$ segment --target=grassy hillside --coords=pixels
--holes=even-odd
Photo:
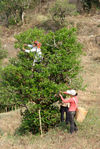
[[[5,149],[6,149],[9,147],[11,149],[33,149],[49,149],[53,148],[54,149],[58,148],[67,149],[99,149],[100,145],[100,140],[99,142],[100,136],[100,127],[99,129],[100,124],[100,120],[99,115],[100,115],[100,111],[99,109],[94,107],[90,109],[86,118],[84,122],[79,124],[78,123],[79,131],[71,136],[68,132],[69,127],[65,127],[67,126],[63,123],[64,124],[59,124],[53,129],[49,130],[49,132],[45,134],[43,134],[42,139],[40,135],[35,136],[30,134],[23,136],[18,136],[18,134],[15,135],[15,131],[18,126],[19,126],[20,122],[20,120],[19,111],[12,112],[1,114],[0,115],[0,124],[1,122],[0,129],[0,148]]]

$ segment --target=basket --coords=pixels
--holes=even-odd
[[[78,107],[78,108],[76,112],[76,116],[75,117],[78,122],[83,122],[83,121],[85,118],[88,112],[85,108],[81,107]]]

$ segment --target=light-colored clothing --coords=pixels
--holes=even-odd
[[[66,107],[70,108],[68,107],[70,107],[70,103],[64,103],[62,100],[61,105],[61,106]],[[68,98],[64,99],[67,100],[67,99]]]
[[[69,111],[76,111],[78,102],[78,100],[77,96],[69,98],[70,99],[66,100],[61,96],[62,101],[65,103],[70,103]]]
[[[43,58],[42,55],[41,49],[37,47],[33,47],[33,45],[28,44],[27,46],[32,49],[28,50],[30,49],[25,49],[25,52],[28,53],[32,52],[36,52],[34,61],[33,62],[33,66],[34,66],[36,62],[40,62],[42,59]]]

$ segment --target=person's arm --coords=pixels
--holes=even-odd
[[[60,96],[62,101],[65,103],[70,103],[71,101],[70,97],[68,100],[65,100],[61,94],[58,95]]]
[[[31,51],[27,49],[23,50],[27,53],[30,53]]]
[[[33,45],[30,44],[26,45],[30,48],[33,48]]]
[[[60,93],[59,96],[60,96],[62,101],[65,103],[66,103],[66,101]]]
[[[66,91],[62,93],[69,95],[68,94],[68,93]]]
[[[27,53],[30,53],[31,51],[32,50],[25,49],[25,45],[26,46],[30,48],[33,48],[33,45],[30,44],[26,45],[28,44],[24,44],[23,50]]]
[[[32,52],[36,52],[37,51],[37,47],[33,47],[33,48],[29,50],[27,49],[25,49],[25,52],[29,53]]]

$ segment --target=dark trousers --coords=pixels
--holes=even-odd
[[[60,108],[61,116],[61,122],[65,121],[64,120],[64,111],[66,114],[66,120],[65,120],[68,125],[69,118],[68,117],[68,107],[61,106]]]
[[[74,120],[75,115],[75,111],[69,111],[68,113],[69,117],[70,129],[70,133],[74,133],[73,132],[78,130],[77,127],[77,126]]]

